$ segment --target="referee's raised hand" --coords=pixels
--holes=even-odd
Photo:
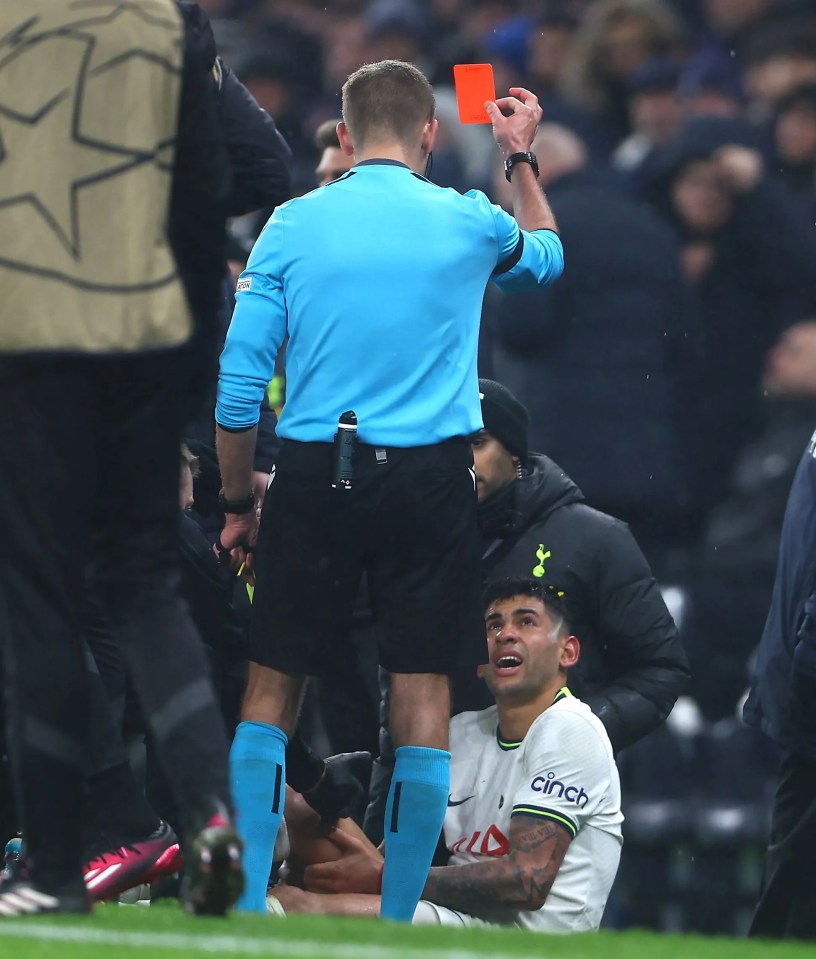
[[[535,95],[524,88],[516,87],[509,90],[510,96],[487,102],[485,108],[492,122],[494,138],[505,158],[517,152],[525,152],[529,150],[537,131],[542,115],[542,110]],[[510,110],[509,116],[504,114]]]

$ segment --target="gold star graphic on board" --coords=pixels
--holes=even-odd
[[[0,208],[17,203],[28,203],[36,210],[75,258],[80,256],[77,192],[83,187],[120,172],[144,160],[144,155],[123,156],[122,152],[84,141],[75,132],[77,90],[74,89],[46,106],[41,112],[31,117],[23,117],[4,110],[0,103],[0,143],[3,153],[0,163]],[[62,162],[54,164],[46,159],[55,142],[62,143],[60,158]]]
[[[12,51],[21,44],[26,44],[45,36],[62,35],[89,36],[88,32],[83,33],[83,28],[93,28],[93,33],[98,34],[99,25],[109,24],[121,17],[130,15],[157,28],[164,28],[175,32],[177,21],[155,12],[155,8],[148,9],[138,0],[76,0],[71,6],[70,12],[63,6],[52,7],[39,3],[32,3],[30,16],[0,38],[0,50]]]

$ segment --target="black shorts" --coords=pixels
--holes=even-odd
[[[472,454],[467,440],[457,438],[435,445],[411,448],[379,448],[358,444],[354,459],[354,477],[351,490],[332,489],[332,444],[284,441],[277,460],[275,476],[265,498],[256,557],[256,584],[250,633],[250,660],[292,675],[330,675],[339,658],[351,656],[348,635],[362,573],[366,573],[382,665],[393,672],[451,674],[462,637],[485,636],[480,599],[479,547]]]

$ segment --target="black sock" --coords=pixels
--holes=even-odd
[[[145,798],[127,761],[88,778],[88,814],[90,830],[93,834],[103,833],[119,839],[142,838],[149,835],[159,827],[160,819]]]

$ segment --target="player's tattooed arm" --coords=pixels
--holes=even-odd
[[[432,868],[424,889],[423,899],[459,911],[486,918],[501,910],[537,910],[544,904],[572,837],[566,827],[552,820],[524,814],[512,816],[510,830],[508,855],[469,864]]]

